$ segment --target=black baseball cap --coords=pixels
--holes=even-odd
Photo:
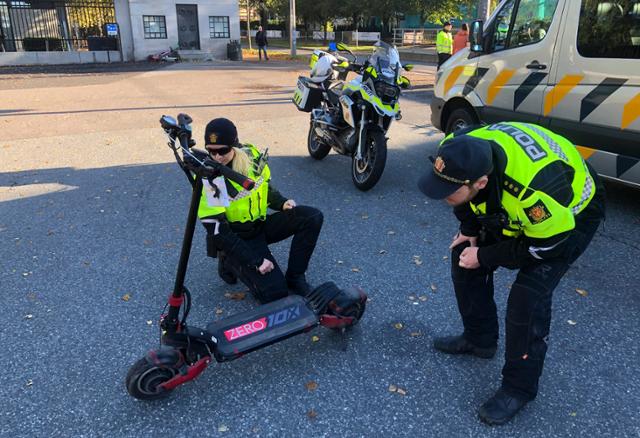
[[[204,145],[220,145],[235,146],[238,142],[238,134],[236,126],[229,119],[223,118],[212,119],[206,126],[204,137]]]
[[[425,195],[433,199],[443,199],[452,194],[463,185],[472,183],[484,175],[488,175],[493,169],[492,149],[489,141],[466,135],[461,135],[443,140],[436,152],[436,158],[430,157],[432,164],[429,169],[419,180],[418,187]]]

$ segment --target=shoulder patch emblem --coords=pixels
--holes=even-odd
[[[524,209],[527,216],[532,223],[533,224],[537,224],[543,222],[551,217],[552,215],[549,211],[545,205],[542,200],[538,200],[533,206]]]

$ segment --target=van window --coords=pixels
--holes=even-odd
[[[640,58],[640,0],[619,0],[615,2],[606,2],[594,0],[583,0],[580,14],[577,43],[578,52],[584,57],[607,58]]]
[[[498,13],[495,18],[491,48],[492,52],[503,50],[507,47],[507,39],[512,18],[512,13],[514,8],[515,0],[509,0]]]
[[[544,38],[550,26],[557,6],[558,0],[521,0],[519,4],[514,23],[513,30],[510,40],[509,47],[516,47],[536,43]]]
[[[517,10],[514,10],[515,0],[510,0],[505,3],[502,8],[495,17],[495,24],[493,27],[493,34],[491,51],[495,52],[510,48],[536,43],[544,38],[551,23],[558,1],[559,0],[521,0],[519,1]]]

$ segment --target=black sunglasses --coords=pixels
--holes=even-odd
[[[232,147],[230,146],[224,146],[226,147],[218,148],[206,148],[210,155],[214,156],[215,155],[220,155],[220,156],[228,154],[232,149]]]

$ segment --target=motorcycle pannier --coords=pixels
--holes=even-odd
[[[316,84],[310,81],[307,77],[300,76],[298,79],[296,90],[293,97],[293,101],[300,111],[310,112],[315,108],[319,107],[322,99],[322,89]]]

